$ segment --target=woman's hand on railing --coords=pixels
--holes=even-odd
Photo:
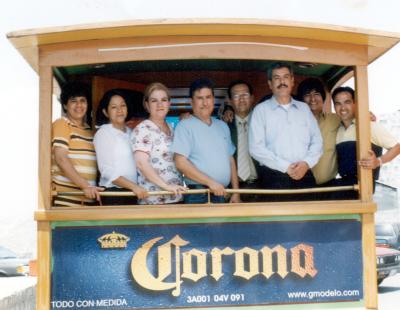
[[[149,194],[147,190],[140,186],[136,184],[133,187],[132,185],[131,191],[136,195],[138,199],[143,199],[149,197]]]
[[[180,194],[187,191],[187,188],[183,186],[179,185],[171,184],[173,185],[168,184],[168,185],[163,188],[163,189],[167,191],[172,192],[176,195]]]
[[[90,185],[82,189],[83,192],[85,196],[86,197],[90,199],[95,199],[98,201],[100,201],[100,192],[104,191],[104,188],[95,186],[90,186]]]

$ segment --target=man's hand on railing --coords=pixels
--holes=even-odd
[[[207,185],[212,193],[217,196],[224,196],[226,195],[226,191],[223,185],[219,183],[212,180]]]

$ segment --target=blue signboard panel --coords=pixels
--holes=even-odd
[[[53,260],[51,302],[52,309],[68,308],[73,309],[123,309],[188,308],[214,306],[306,303],[361,300],[363,296],[362,285],[361,225],[357,220],[333,221],[279,222],[145,225],[76,227],[59,227],[52,230],[52,255]]]

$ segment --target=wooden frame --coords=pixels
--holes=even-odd
[[[139,21],[33,30],[11,33],[7,36],[40,76],[39,181],[39,205],[34,217],[38,222],[38,270],[37,309],[50,309],[51,223],[55,221],[142,219],[165,218],[181,218],[267,216],[359,214],[362,220],[362,241],[364,264],[364,282],[365,308],[377,309],[377,298],[374,223],[374,214],[376,207],[372,200],[371,172],[359,169],[360,200],[330,202],[257,204],[210,207],[204,206],[168,207],[161,206],[126,208],[112,208],[74,209],[51,209],[51,160],[50,156],[52,67],[140,60],[190,59],[214,58],[219,59],[261,59],[332,63],[355,67],[355,78],[358,103],[363,101],[363,108],[357,110],[358,126],[358,159],[366,154],[370,146],[370,137],[368,105],[367,65],[397,43],[400,39],[398,34],[321,25],[258,20],[222,19],[189,20]]]

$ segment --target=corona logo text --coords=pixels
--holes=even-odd
[[[183,279],[187,279],[196,282],[205,277],[209,276],[218,282],[224,275],[223,268],[224,256],[233,256],[234,264],[233,276],[248,280],[258,275],[268,279],[275,274],[283,279],[291,273],[303,278],[307,276],[314,278],[318,272],[314,265],[314,256],[313,247],[303,243],[298,244],[288,250],[279,244],[272,248],[265,246],[258,250],[248,247],[244,247],[238,250],[227,247],[220,249],[214,246],[209,253],[194,248],[181,252],[181,248],[191,244],[177,235],[169,241],[157,247],[157,258],[156,263],[158,272],[156,277],[147,266],[148,255],[156,243],[164,238],[158,237],[150,240],[141,246],[134,255],[131,262],[131,269],[132,275],[136,282],[144,288],[155,291],[172,290],[172,296],[180,296]],[[166,278],[175,272],[175,281],[166,282]],[[210,263],[212,268],[207,268]],[[208,275],[207,270],[212,270]]]

